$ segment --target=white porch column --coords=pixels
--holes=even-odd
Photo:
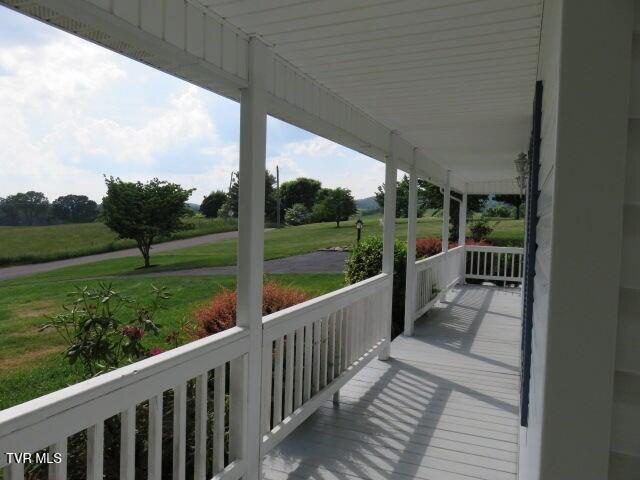
[[[443,208],[442,240],[442,252],[448,252],[449,234],[450,206],[450,171],[447,171],[445,185],[444,189]]]
[[[467,223],[466,225],[467,213],[467,194],[468,193],[464,192],[460,205],[459,214],[459,224],[458,241],[458,245],[462,246],[466,244],[466,231]]]
[[[405,301],[404,336],[412,336],[413,334],[415,307],[416,278],[415,268],[416,254],[416,234],[417,212],[417,185],[418,181],[415,164],[415,149],[414,152],[414,163],[410,171],[408,207],[407,240],[406,274]]]
[[[467,194],[465,190],[462,197],[462,201],[460,202],[459,217],[458,245],[462,246],[466,245],[467,209]],[[459,283],[464,284],[466,280],[466,272],[467,254],[465,249],[462,253],[460,265]],[[466,191],[466,184],[465,189]]]
[[[240,433],[231,439],[232,457],[245,459],[247,470],[245,479],[258,480],[261,475],[260,443],[261,439],[260,420],[261,394],[262,307],[263,272],[266,133],[266,96],[264,70],[266,49],[258,39],[252,38],[249,45],[249,85],[241,95],[239,187],[237,303],[237,325],[250,329],[250,346],[247,361],[235,365],[236,370],[231,375],[232,397],[234,391],[240,393],[237,398],[245,398],[245,403],[240,410],[235,402],[232,406],[231,420],[241,424]]]
[[[391,276],[390,286],[385,307],[388,322],[384,333],[386,340],[380,351],[379,356],[379,360],[387,360],[390,355],[391,323],[392,321],[392,278],[394,270],[395,217],[396,207],[397,174],[396,161],[396,133],[392,132],[390,136],[390,152],[386,159],[385,168],[385,192],[384,207],[383,230],[383,249],[382,272]]]

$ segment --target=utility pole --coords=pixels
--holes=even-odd
[[[280,191],[279,170],[279,166],[276,165],[276,198],[277,206],[276,204],[277,212],[277,228],[280,228],[281,218],[281,202]]]

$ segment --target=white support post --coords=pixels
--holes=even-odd
[[[463,195],[461,203],[460,201],[459,219],[458,245],[462,246],[466,245],[466,231],[467,225],[466,221],[467,217],[467,192],[465,191]],[[466,249],[461,252],[461,266],[460,270],[459,283],[464,284],[466,279],[466,258],[467,254]]]
[[[250,329],[250,345],[247,361],[233,363],[237,370],[248,369],[248,372],[234,371],[231,376],[231,390],[238,393],[243,402],[242,406],[234,405],[237,413],[231,413],[231,419],[241,424],[232,426],[231,435],[236,437],[236,441],[232,441],[234,459],[244,459],[246,466],[245,479],[256,480],[261,477],[261,410],[262,306],[264,239],[265,174],[266,162],[266,114],[265,60],[267,54],[264,44],[252,37],[249,44],[249,85],[241,93],[239,189],[237,304],[237,325]]]
[[[380,360],[388,360],[390,356],[390,348],[392,321],[392,307],[393,285],[395,232],[396,197],[397,183],[396,152],[396,133],[392,132],[390,136],[390,151],[385,163],[385,192],[384,207],[383,230],[383,249],[382,272],[391,276],[390,286],[385,299],[385,314],[387,322],[384,332],[385,338],[385,342],[380,350],[379,357]]]
[[[416,275],[415,271],[416,251],[416,234],[417,212],[417,186],[418,182],[415,164],[415,149],[414,151],[414,163],[410,170],[408,216],[407,229],[407,248],[406,271],[405,305],[404,328],[404,336],[413,336],[415,309]]]
[[[450,208],[450,171],[447,171],[446,176],[446,180],[444,189],[443,208],[442,240],[442,252],[448,252],[449,234]]]

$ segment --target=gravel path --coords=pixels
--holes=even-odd
[[[0,268],[0,281],[16,278],[37,273],[46,272],[69,266],[85,264],[105,260],[135,256],[139,256],[141,252],[136,248],[115,251],[49,262]],[[153,246],[151,253],[154,254],[183,248],[218,242],[227,239],[237,238],[238,232],[235,231],[210,234],[186,239],[175,240],[162,243]]]

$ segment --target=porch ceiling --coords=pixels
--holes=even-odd
[[[527,150],[538,55],[542,2],[538,0],[352,0],[301,1],[297,0],[197,0],[204,6],[248,34],[258,34],[282,57],[341,97],[382,123],[422,150],[427,157],[459,174],[468,181],[480,182],[514,177],[513,159],[517,153]]]

